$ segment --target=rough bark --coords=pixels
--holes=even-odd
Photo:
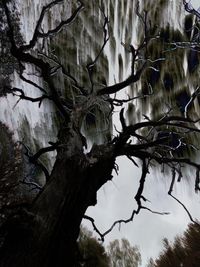
[[[57,157],[50,179],[43,192],[37,198],[30,209],[23,209],[4,226],[8,234],[0,255],[0,266],[5,267],[23,267],[28,266],[32,267],[41,266],[47,267],[64,266],[78,266],[78,253],[76,241],[79,234],[79,227],[82,219],[88,206],[96,204],[96,191],[109,179],[111,179],[111,173],[114,165],[114,161],[112,153],[112,147],[107,148],[107,153],[104,146],[96,152],[95,148],[90,154],[86,155],[82,152],[82,144],[80,135],[72,131],[70,135],[71,141],[59,148]]]

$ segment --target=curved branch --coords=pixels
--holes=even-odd
[[[67,20],[64,20],[60,22],[58,26],[51,30],[45,33],[41,33],[40,31],[41,25],[45,16],[46,12],[54,6],[63,2],[63,0],[57,0],[50,2],[48,5],[44,6],[42,10],[36,26],[34,32],[33,36],[28,45],[23,45],[19,48],[23,51],[32,49],[36,45],[38,38],[44,38],[48,37],[53,34],[57,33],[64,27],[62,26],[68,25],[74,21],[79,13],[83,8],[84,7],[83,2],[79,0],[80,5],[78,7]]]
[[[172,176],[172,180],[171,182],[169,192],[168,190],[168,195],[178,202],[183,208],[186,212],[188,216],[191,221],[192,222],[199,225],[193,218],[191,214],[185,205],[177,198],[173,195],[172,195],[175,179],[175,171],[174,174]]]
[[[23,184],[30,186],[28,187],[34,187],[32,188],[40,191],[44,188],[37,183],[35,182],[26,181],[26,177],[22,180],[20,180],[20,183]]]
[[[127,127],[127,132],[131,135],[135,133],[136,131],[146,127],[153,127],[166,125],[167,126],[175,126],[181,128],[182,128],[196,132],[200,132],[200,130],[196,128],[188,126],[189,125],[179,123],[191,123],[195,124],[195,123],[199,122],[199,119],[194,121],[192,119],[179,116],[167,116],[169,117],[164,117],[161,119],[157,121],[151,121],[151,120],[143,122],[136,123],[135,125],[131,125]],[[173,122],[174,121],[176,122]]]
[[[46,181],[48,181],[50,177],[49,173],[47,169],[41,161],[38,161],[39,156],[43,154],[39,150],[38,154],[32,155],[31,151],[29,149],[23,142],[19,142],[22,146],[23,144],[24,150],[25,148],[25,153],[24,153],[28,158],[30,162],[31,163],[32,163],[40,167],[44,174],[46,179]],[[43,153],[43,148],[42,151]]]
[[[58,143],[50,143],[53,145],[39,149],[38,152],[37,151],[34,155],[30,156],[29,157],[30,162],[36,162],[39,158],[40,156],[48,152],[51,152],[57,149],[58,147]]]
[[[166,143],[166,141],[169,141],[169,137],[164,137],[160,138],[154,141],[150,141],[142,144],[139,144],[127,145],[127,148],[126,145],[124,146],[127,152],[129,149],[130,151],[134,151],[138,150],[147,149],[153,147],[158,147],[158,145],[161,145]]]
[[[191,3],[189,2],[191,1],[187,2],[186,0],[183,0],[183,4],[185,8],[186,11],[191,14],[195,15],[199,18],[200,18],[200,14],[199,10],[194,9]]]
[[[38,89],[42,92],[46,94],[48,93],[40,86],[36,83],[31,80],[26,78],[27,77],[24,77],[23,73],[25,69],[25,68],[20,61],[21,60],[17,60],[19,61],[19,76],[21,79],[23,81],[29,84]]]
[[[188,158],[181,157],[181,158],[172,157],[172,158],[161,156],[156,156],[155,153],[151,153],[145,150],[146,151],[142,150],[137,151],[137,150],[130,149],[128,145],[127,145],[123,148],[121,148],[121,150],[117,156],[119,156],[126,155],[135,157],[141,159],[145,159],[143,158],[154,160],[158,163],[160,164],[165,163],[184,163],[188,165],[196,168],[200,170],[200,164],[197,163],[192,161]]]
[[[125,80],[119,83],[117,83],[113,85],[105,87],[99,90],[97,94],[98,95],[112,94],[116,93],[121,90],[132,84],[136,82],[140,79],[142,73],[145,68],[146,64],[146,61],[139,70],[134,74],[130,76]]]
[[[104,242],[104,236],[99,230],[95,224],[95,220],[91,217],[87,215],[85,215],[84,214],[83,219],[89,220],[92,224],[94,231],[99,235],[102,242]]]
[[[25,95],[24,91],[22,89],[14,87],[12,88],[6,86],[4,87],[8,93],[12,93],[14,95],[19,97],[19,101],[18,99],[17,103],[21,100],[25,100],[33,102],[39,102],[39,106],[40,106],[43,100],[46,99],[51,99],[51,97],[47,95],[43,95],[39,97],[33,98]],[[18,94],[14,92],[18,92],[20,94]]]

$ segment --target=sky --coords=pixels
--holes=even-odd
[[[195,9],[198,9],[200,7],[200,3],[199,0],[192,0],[187,2],[190,2]]]

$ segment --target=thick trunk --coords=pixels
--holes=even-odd
[[[85,155],[81,152],[69,157],[69,153],[65,153],[65,151],[60,151],[53,169],[50,180],[44,190],[36,200],[32,207],[28,212],[24,211],[19,217],[14,218],[7,227],[8,234],[0,255],[0,266],[3,267],[36,267],[43,266],[41,267],[79,266],[76,264],[78,255],[76,240],[78,239],[80,223],[88,206],[95,204],[96,191],[110,178],[114,162],[110,152],[108,157],[101,157],[100,161],[91,157],[94,163],[90,163]]]

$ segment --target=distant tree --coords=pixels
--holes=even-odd
[[[81,260],[81,266],[88,267],[136,267],[140,266],[141,262],[141,256],[139,250],[137,246],[131,246],[128,240],[124,238],[120,240],[116,239],[110,242],[106,250],[102,243],[99,242],[96,237],[94,237],[92,232],[85,227],[81,227],[81,229],[78,241],[79,248]]]
[[[108,255],[105,250],[105,247],[98,241],[96,237],[94,237],[91,231],[90,231],[85,227],[81,227],[81,229],[78,242],[81,258],[81,263],[83,267],[94,267],[92,266],[99,267],[109,267],[110,260]]]
[[[110,257],[111,263],[111,267],[136,267],[140,266],[141,262],[141,255],[137,246],[131,246],[128,240],[124,238],[120,240],[122,241],[117,240],[117,239],[111,242],[110,243],[108,247],[108,254]]]
[[[152,258],[150,258],[146,266],[147,267],[154,267],[154,265],[155,267],[154,262]]]
[[[164,251],[159,255],[158,259],[155,260],[154,267],[199,267],[200,265],[200,225],[197,223],[192,223],[184,233],[182,237],[178,236],[176,237],[174,242],[171,245],[167,239],[164,239]]]

